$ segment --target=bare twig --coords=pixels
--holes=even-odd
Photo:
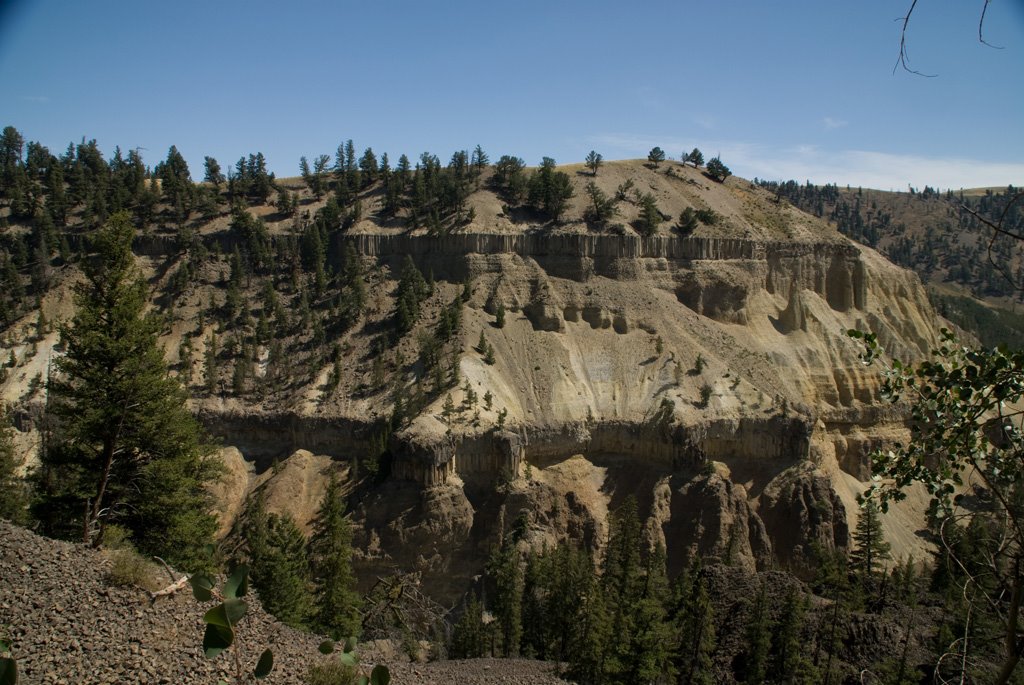
[[[154,556],[153,558],[160,562],[163,567],[167,572],[171,580],[174,581],[178,580],[175,575],[173,571],[169,566],[165,560],[158,556]]]
[[[996,49],[1003,49],[1003,47],[994,45],[985,40],[983,36],[983,29],[986,13],[991,0],[985,0],[983,6],[978,27],[978,38],[979,42],[989,47]]]
[[[906,71],[913,74],[928,78],[934,78],[937,74],[926,74],[910,68],[909,63],[909,56],[907,48],[907,32],[911,16],[917,4],[917,0],[912,0],[911,4],[905,16],[895,19],[903,22],[900,38],[900,46],[898,58],[893,70],[894,74],[900,66]]]
[[[914,69],[909,66],[909,55],[907,47],[907,32],[910,20],[917,4],[917,0],[913,0],[905,16],[897,18],[896,21],[902,21],[899,55],[893,70],[894,74],[901,67],[908,72],[923,77],[932,78],[938,74],[926,74]],[[984,0],[978,24],[978,40],[982,44],[995,49],[1004,49],[1000,46],[994,45],[985,40],[983,33],[987,10],[991,0]]]

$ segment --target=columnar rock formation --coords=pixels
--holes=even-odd
[[[322,388],[332,369],[322,369],[282,402],[206,394],[194,403],[206,426],[254,467],[235,464],[230,492],[236,498],[289,472],[287,456],[301,449],[345,463],[364,576],[399,568],[424,571],[424,583],[449,602],[464,591],[502,529],[522,514],[529,520],[528,545],[571,539],[599,548],[605,539],[607,513],[631,494],[639,499],[650,539],[664,543],[674,569],[696,551],[752,568],[781,563],[801,572],[810,568],[812,546],[845,547],[871,449],[903,434],[902,415],[878,404],[879,372],[860,363],[858,345],[845,334],[851,328],[871,330],[894,356],[915,360],[927,353],[941,324],[916,277],[738,178],[714,184],[692,168],[675,167],[672,175],[624,162],[604,168],[596,181],[610,197],[626,179],[654,194],[663,213],[709,208],[718,219],[687,234],[665,222],[651,238],[636,234],[625,224],[595,227],[574,218],[559,226],[518,220],[486,183],[468,199],[476,218],[471,225],[440,235],[373,218],[378,196],[367,194],[364,218],[348,229],[332,231],[326,258],[338,268],[350,246],[361,257],[371,285],[368,315],[340,337],[342,376],[363,377],[384,343],[405,361],[391,392],[368,392],[355,380],[324,402]],[[449,390],[459,415],[444,416],[445,391],[406,425],[388,427],[395,397],[412,390],[418,334],[432,331],[439,311],[469,282],[456,354],[459,384]],[[398,342],[388,337],[399,270],[407,256],[438,285],[413,333]],[[153,264],[173,263],[180,253],[175,238],[160,234],[138,238],[135,251]],[[912,531],[922,523],[912,503],[885,521],[889,532],[914,552]],[[209,253],[230,254],[243,240],[219,224],[198,232]],[[298,511],[307,522],[316,488],[304,487],[270,506]],[[222,299],[224,262],[206,267],[203,301]],[[385,446],[381,471],[371,480],[362,466]],[[581,176],[569,214],[580,218],[585,210]],[[194,319],[179,326],[166,340],[172,351]],[[322,467],[302,453],[302,479]],[[482,334],[493,351],[493,360],[473,349]],[[637,211],[629,199],[620,202],[623,222]],[[237,501],[223,508],[228,519],[242,508]],[[498,307],[506,312],[504,327],[494,323]],[[207,321],[196,347],[212,332]]]

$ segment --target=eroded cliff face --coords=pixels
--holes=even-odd
[[[366,196],[366,217],[349,229],[332,231],[327,260],[339,267],[350,246],[364,266],[369,306],[355,327],[309,347],[337,343],[344,381],[333,395],[326,392],[333,363],[268,396],[235,397],[203,388],[194,400],[197,415],[226,448],[229,476],[218,492],[224,534],[238,518],[246,497],[260,489],[268,497],[268,509],[292,513],[307,528],[332,471],[343,481],[356,530],[358,566],[364,580],[393,570],[421,570],[425,589],[451,604],[482,571],[484,559],[503,531],[525,516],[528,546],[570,540],[599,552],[607,535],[607,512],[636,496],[652,543],[664,543],[673,573],[696,552],[750,569],[781,565],[798,573],[810,573],[813,546],[844,548],[857,515],[855,498],[870,475],[866,455],[873,448],[904,435],[903,416],[879,403],[878,369],[865,367],[845,331],[871,329],[890,353],[905,360],[920,359],[934,344],[941,324],[916,277],[740,179],[719,184],[678,165],[670,175],[634,163],[612,164],[595,179],[609,197],[626,178],[657,197],[659,208],[677,217],[684,208],[714,209],[720,219],[685,236],[665,223],[653,237],[641,237],[624,225],[592,231],[581,219],[560,226],[516,224],[495,193],[482,189],[468,199],[477,219],[460,232],[435,236],[372,219],[379,197]],[[415,391],[417,335],[434,330],[439,311],[471,283],[455,348],[460,384],[451,389],[455,416],[444,416],[445,391],[404,426],[387,428],[395,400]],[[202,354],[215,329],[199,312],[223,296],[225,261],[216,257],[200,267],[199,286],[165,340],[172,359],[187,331],[193,343],[193,376],[200,375]],[[434,294],[412,334],[396,342],[390,336],[396,284],[405,258],[436,281]],[[159,288],[170,288],[177,243],[168,236],[140,236],[135,249]],[[917,551],[914,532],[921,522],[912,505],[882,523],[899,550]],[[390,392],[370,390],[368,371],[384,341],[392,365],[400,368]],[[209,254],[231,254],[242,238],[214,223],[198,232]],[[577,194],[568,214],[582,217],[588,177],[573,178]],[[18,371],[24,384],[50,357],[40,353]],[[255,374],[265,374],[268,349],[256,350]],[[475,348],[482,333],[494,355],[492,364]],[[626,222],[637,213],[632,202],[619,203]],[[38,342],[42,349],[56,345],[56,333]],[[9,400],[26,389],[5,384]],[[495,310],[505,309],[505,326],[496,326]],[[70,298],[48,306],[68,311]]]
[[[647,517],[649,538],[666,546],[671,571],[679,571],[696,552],[755,570],[780,565],[806,576],[814,571],[813,546],[846,548],[859,484],[868,477],[866,453],[902,430],[901,416],[878,405],[878,372],[860,363],[858,346],[844,334],[848,328],[872,329],[895,355],[912,360],[928,352],[939,324],[916,277],[834,235],[807,242],[640,237],[459,235],[444,237],[352,237],[361,253],[388,265],[411,254],[421,270],[442,281],[471,279],[472,293],[463,314],[462,386],[450,392],[457,407],[465,400],[465,382],[480,397],[491,392],[493,406],[460,413],[448,424],[439,400],[390,440],[389,478],[356,502],[362,571],[374,575],[398,568],[419,570],[438,597],[452,602],[480,572],[491,544],[517,517],[526,516],[531,546],[571,539],[599,550],[605,538],[608,511],[635,495]],[[249,433],[258,444],[305,447],[351,461],[369,432],[350,417],[289,417],[280,420],[277,442]],[[494,349],[494,365],[472,349],[482,332]],[[499,303],[507,310],[504,328],[495,326],[493,312]],[[893,529],[914,525],[912,517],[889,524]]]

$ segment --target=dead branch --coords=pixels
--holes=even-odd
[[[893,70],[893,74],[901,67],[909,73],[928,78],[935,78],[938,74],[926,74],[911,68],[909,64],[909,55],[907,47],[907,32],[911,17],[917,5],[917,0],[913,0],[905,16],[896,18],[896,21],[902,21],[899,55]],[[1002,49],[1002,47],[994,45],[984,39],[983,31],[987,10],[991,0],[984,0],[978,24],[978,39],[981,44],[996,49]]]
[[[986,13],[991,0],[984,0],[983,6],[979,21],[978,30],[978,38],[979,42],[989,47],[996,49],[1003,49],[1003,47],[994,45],[985,40],[983,36],[983,29]]]
[[[916,8],[917,0],[912,0],[911,4],[905,16],[896,20],[897,21],[902,20],[903,24],[901,30],[899,55],[896,63],[893,69],[894,74],[900,66],[906,71],[913,74],[928,78],[934,78],[937,74],[925,74],[921,72],[910,68],[909,63],[909,56],[907,46],[907,32],[911,16]]]
[[[163,567],[167,572],[171,580],[172,581],[176,581],[176,577],[173,571],[169,566],[165,560],[158,556],[154,556],[153,558],[160,562]]]
[[[173,594],[187,585],[189,580],[188,576],[182,576],[182,577],[170,585],[158,591],[148,593],[149,595],[151,604],[161,597]]]

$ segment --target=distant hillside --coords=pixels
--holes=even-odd
[[[955,323],[976,333],[985,344],[1010,343],[1024,336],[1024,324],[1015,309],[1024,299],[1024,243],[1005,236],[993,236],[993,231],[970,213],[967,208],[995,222],[1002,218],[1003,228],[1019,235],[1024,233],[1024,201],[1016,200],[1022,190],[1011,185],[1001,189],[979,189],[939,192],[927,186],[922,191],[891,192],[831,185],[817,186],[790,181],[782,183],[759,181],[759,185],[807,212],[830,221],[844,234],[866,245],[876,248],[897,264],[914,270],[931,289],[933,301]]]

